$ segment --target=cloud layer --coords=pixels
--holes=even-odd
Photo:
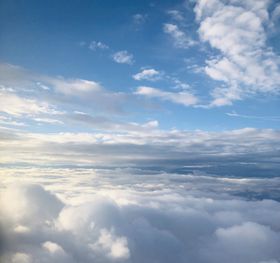
[[[14,262],[93,262],[191,262],[200,263],[213,262],[245,263],[278,262],[280,257],[278,246],[280,239],[279,227],[280,211],[279,202],[271,200],[251,199],[246,190],[247,186],[256,191],[260,187],[269,194],[270,186],[279,185],[279,180],[273,179],[232,179],[193,175],[150,174],[129,170],[102,171],[84,170],[40,170],[29,169],[22,172],[21,177],[34,182],[35,178],[53,192],[47,191],[39,185],[25,184],[2,183],[0,217],[2,244],[1,259],[3,263]],[[233,196],[231,190],[234,186],[240,190],[238,195]],[[15,180],[7,170],[6,178]],[[68,175],[68,179],[64,183],[61,179]],[[217,193],[211,192],[218,187]],[[60,200],[55,194],[59,194]],[[20,170],[14,172],[18,174]]]
[[[168,171],[175,170],[183,172],[190,171],[191,167],[202,166],[201,170],[210,173],[227,175],[250,176],[263,176],[263,172],[267,176],[278,176],[279,166],[279,131],[268,129],[260,129],[246,128],[237,130],[218,132],[197,131],[159,130],[157,121],[150,121],[140,125],[135,123],[128,124],[118,123],[113,124],[105,119],[91,119],[95,126],[98,120],[100,127],[111,129],[110,133],[105,131],[87,132],[73,132],[45,133],[25,132],[8,129],[1,129],[0,137],[3,149],[0,161],[4,164],[15,165],[19,164],[46,165],[85,165],[96,166],[100,165],[130,167],[159,167]],[[87,115],[77,113],[77,118],[85,118],[89,122]]]

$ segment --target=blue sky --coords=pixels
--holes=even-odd
[[[212,151],[235,155],[245,147],[245,154],[253,154],[253,148],[242,139],[249,135],[254,144],[267,145],[264,151],[277,157],[278,149],[270,146],[278,144],[277,135],[279,131],[279,86],[280,80],[279,57],[280,47],[279,43],[280,5],[275,1],[203,1],[194,1],[57,1],[40,2],[36,1],[1,1],[1,40],[0,48],[1,100],[0,113],[3,138],[8,135],[21,138],[23,149],[17,149],[18,158],[12,162],[8,152],[2,163],[24,163],[37,163],[24,156],[23,152],[46,154],[43,145],[54,141],[60,145],[64,143],[63,154],[68,153],[67,143],[82,144],[73,151],[82,157],[74,162],[78,164],[100,163],[93,158],[98,153],[102,156],[119,151],[125,155],[126,164],[130,162],[128,155],[132,153],[143,159],[151,151],[155,156],[153,160],[146,160],[149,164],[159,158],[159,166],[167,157],[160,154],[162,150],[174,152],[177,163],[182,165],[192,148],[198,143],[202,148],[198,152],[209,157]],[[99,147],[88,160],[88,148],[95,143]],[[27,146],[31,137],[39,140],[34,148]],[[58,163],[63,164],[70,161],[60,156]],[[104,150],[111,143],[115,144],[115,148]],[[193,145],[182,150],[184,144]],[[56,145],[49,151],[56,152]],[[171,144],[165,146],[165,139]],[[257,148],[260,154],[264,149]],[[106,159],[102,164],[111,162]],[[236,149],[231,149],[232,145],[236,145]]]
[[[235,78],[242,78],[231,73],[228,81],[218,80],[204,72],[210,60],[230,57],[229,51],[212,43],[211,35],[202,42],[202,33],[198,32],[202,22],[194,17],[198,14],[194,10],[196,4],[192,2],[172,1],[139,1],[135,2],[123,1],[116,3],[109,1],[71,1],[71,3],[53,1],[46,3],[39,3],[35,1],[17,2],[3,1],[1,5],[1,61],[22,67],[33,72],[54,77],[61,76],[65,78],[91,80],[99,83],[109,91],[133,94],[141,86],[153,87],[161,91],[177,93],[185,89],[199,100],[191,105],[184,105],[156,98],[141,98],[132,94],[135,100],[142,100],[139,105],[127,108],[124,104],[124,111],[130,112],[129,121],[141,121],[157,118],[162,128],[222,130],[246,127],[267,128],[279,128],[279,114],[278,77],[265,72],[263,78],[274,78],[273,84],[260,83],[254,78],[234,84],[228,82],[236,82]],[[272,14],[276,7],[276,2],[262,8],[269,10],[269,18],[262,18],[259,28],[254,28],[255,38],[264,38],[265,43],[255,47],[264,54],[257,62],[268,59],[276,63],[279,50],[278,17],[272,19]],[[221,86],[225,86],[225,92],[231,92],[229,85],[238,85],[241,92],[237,97],[207,108],[214,100],[210,93]],[[159,76],[152,81],[146,79],[136,80],[132,77],[145,69],[155,69]],[[133,57],[131,62],[117,63],[113,60],[113,54],[124,50]],[[266,49],[272,49],[274,58],[265,55]],[[153,104],[156,109],[150,109],[142,104]],[[245,92],[244,86],[250,83],[246,89],[254,91]],[[238,74],[246,74],[242,68]],[[231,41],[226,35],[224,41]],[[250,60],[248,67],[254,66]],[[272,87],[267,91],[266,85]],[[206,108],[199,108],[203,104]],[[279,75],[278,68],[275,73]],[[101,47],[96,46],[100,42]]]

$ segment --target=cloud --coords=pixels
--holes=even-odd
[[[185,91],[177,92],[169,92],[160,90],[155,88],[143,86],[139,87],[138,87],[135,93],[135,94],[144,96],[152,98],[158,98],[164,101],[169,101],[173,103],[180,104],[185,105],[183,106],[188,106],[197,104],[198,100],[194,95],[189,92]]]
[[[206,196],[212,193],[205,188],[204,179],[199,176],[192,177],[192,181],[188,181],[186,176],[175,176],[165,174],[143,175],[145,181],[130,170],[126,178],[122,172],[112,177],[112,170],[107,174],[101,173],[99,179],[100,184],[96,187],[92,176],[96,176],[94,172],[89,170],[88,178],[92,179],[85,186],[85,173],[77,174],[78,184],[73,188],[73,170],[68,169],[66,178],[69,184],[65,185],[60,180],[58,186],[63,188],[57,188],[57,180],[47,186],[52,187],[54,192],[48,191],[40,186],[27,184],[5,185],[5,189],[1,193],[1,205],[0,230],[3,238],[1,256],[1,262],[26,262],[31,263],[40,261],[48,263],[53,262],[68,262],[72,263],[81,262],[131,262],[135,263],[146,262],[193,262],[197,263],[212,262],[224,262],[235,263],[238,258],[238,263],[277,262],[280,256],[278,246],[280,240],[279,225],[279,202],[271,200],[249,200],[241,196],[236,197],[219,194],[215,196]],[[226,181],[221,182],[222,193],[228,185]],[[59,200],[55,193],[63,194],[64,203]],[[215,189],[215,178],[208,177],[212,184],[212,189]],[[24,232],[16,231],[20,226],[29,230]],[[75,205],[70,202],[75,196],[79,201]],[[202,186],[195,196],[195,185]],[[47,176],[39,177],[36,173],[37,180]],[[112,178],[109,183],[106,178]],[[242,185],[242,178],[238,184]],[[53,178],[57,177],[54,171]],[[189,187],[188,191],[183,187]],[[254,182],[251,187],[255,186]]]
[[[132,76],[136,80],[144,80],[155,81],[160,79],[161,77],[161,73],[158,71],[152,68],[148,68],[150,69],[144,69],[140,72]]]
[[[244,97],[251,96],[257,93],[275,93],[279,92],[278,84],[280,79],[279,66],[279,57],[266,45],[267,39],[266,29],[269,22],[269,9],[270,1],[245,1],[228,1],[228,2],[216,0],[210,1],[205,1],[201,0],[196,3],[195,10],[197,20],[199,23],[199,28],[198,32],[202,41],[209,43],[212,48],[217,50],[221,53],[214,58],[211,58],[206,61],[205,73],[211,78],[224,84],[214,89],[212,93],[213,100],[210,106],[217,106],[230,105],[233,101],[244,99]]]
[[[133,55],[128,52],[129,51],[124,50],[123,51],[119,51],[113,54],[113,59],[116,63],[123,64],[129,64],[129,65],[133,64],[134,60]]]
[[[182,31],[179,28],[176,24],[174,24],[166,23],[165,25],[164,23],[163,29],[165,33],[170,35],[172,38],[174,42],[174,46],[178,48],[181,48],[186,49],[196,44],[196,42],[189,37]]]

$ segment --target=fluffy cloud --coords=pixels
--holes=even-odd
[[[125,64],[130,64],[130,65],[134,63],[133,55],[128,52],[129,51],[124,50],[123,51],[119,51],[113,54],[113,59],[116,63]]]
[[[185,49],[196,44],[196,42],[189,37],[181,30],[179,28],[176,24],[172,24],[168,23],[166,25],[165,23],[163,29],[165,33],[169,34],[172,38],[174,42],[175,47]]]
[[[143,86],[139,87],[138,87],[135,93],[135,94],[144,96],[152,98],[158,98],[165,101],[169,101],[177,104],[181,104],[185,106],[188,106],[197,104],[198,100],[194,95],[189,92],[185,91],[177,92],[169,92],[154,88],[150,87]]]
[[[144,175],[145,181],[130,171],[127,178],[122,176],[122,170],[112,178],[112,171],[107,174],[100,174],[99,186],[94,186],[95,173],[89,170],[89,182],[84,181],[85,177],[77,174],[79,188],[73,185],[72,171],[67,169],[69,183],[67,187],[60,179],[61,188],[57,188],[55,171],[53,175],[54,182],[45,184],[53,188],[54,193],[47,191],[40,186],[26,184],[14,186],[5,185],[1,195],[0,228],[2,239],[1,263],[14,262],[72,262],[156,262],[222,262],[226,260],[230,263],[238,262],[243,263],[268,262],[278,262],[280,256],[278,246],[280,239],[279,227],[280,211],[279,202],[268,200],[250,200],[223,194],[229,186],[228,181],[221,182],[221,192],[211,197],[204,197],[212,193],[205,188],[204,179],[197,175],[189,182],[186,177],[178,175],[174,177],[164,174]],[[56,192],[62,194],[65,201],[61,201],[53,194]],[[69,201],[75,196],[79,199],[79,203],[73,204]],[[215,189],[215,178],[209,177],[212,182],[212,189]],[[193,189],[197,185],[203,186],[199,191]],[[108,185],[107,177],[113,179]],[[235,179],[242,185],[242,180]],[[189,192],[183,187],[189,187]],[[197,197],[192,195],[197,191]],[[42,175],[40,179],[47,178]],[[125,182],[132,183],[127,186]],[[119,185],[115,184],[118,179]]]
[[[206,74],[213,79],[226,84],[226,86],[217,87],[212,93],[213,100],[210,106],[217,106],[230,105],[233,101],[242,99],[247,96],[260,92],[269,93],[279,92],[278,84],[280,79],[279,66],[279,59],[275,53],[266,44],[267,40],[266,29],[269,23],[269,15],[270,1],[225,1],[215,0],[207,1],[201,0],[196,3],[195,9],[196,17],[199,23],[199,34],[202,41],[209,43],[211,47],[221,52],[220,55],[215,58],[208,59],[205,69]]]
[[[138,73],[132,76],[136,80],[147,80],[152,81],[159,80],[161,77],[161,73],[158,71],[152,68],[148,69],[145,69]]]

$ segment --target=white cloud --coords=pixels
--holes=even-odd
[[[271,200],[248,200],[246,194],[248,190],[271,180],[270,187],[276,179],[259,179],[259,181],[229,178],[216,178],[212,176],[157,174],[141,174],[123,170],[109,171],[99,171],[98,178],[94,169],[76,170],[64,169],[64,180],[57,180],[59,169],[51,170],[47,169],[41,175],[33,171],[34,178],[45,180],[46,186],[53,188],[52,193],[37,185],[19,184],[17,177],[17,196],[13,185],[5,185],[5,190],[1,192],[1,207],[0,228],[3,239],[3,246],[1,252],[1,262],[27,263],[40,262],[53,263],[102,262],[127,262],[142,263],[161,262],[165,263],[176,262],[208,262],[212,263],[217,262],[243,263],[277,262],[280,256],[278,245],[280,241],[279,224],[279,202]],[[228,188],[234,187],[243,189],[238,197],[225,194]],[[12,231],[19,225],[23,225],[29,229],[28,233]],[[65,201],[61,202],[54,194],[59,192]],[[212,194],[217,185],[220,191],[216,195]],[[22,205],[17,203],[25,203],[27,209],[22,209]],[[78,203],[71,203],[71,199],[76,199]],[[9,203],[14,206],[9,209]],[[22,217],[15,217],[19,213]],[[269,185],[266,190],[270,191]],[[53,207],[59,208],[54,211]]]
[[[143,86],[139,87],[138,87],[135,93],[136,94],[152,98],[158,98],[165,101],[169,101],[177,104],[181,104],[185,106],[188,106],[197,104],[198,100],[194,95],[189,92],[185,91],[177,92],[169,92],[154,88],[150,87]]]
[[[182,31],[180,30],[178,26],[174,24],[166,23],[163,27],[164,32],[170,35],[172,38],[174,42],[175,47],[185,49],[196,44],[196,42],[189,37]]]
[[[160,79],[161,77],[161,73],[158,71],[152,68],[148,68],[150,69],[144,69],[140,72],[132,76],[136,80],[144,80],[155,81]]]
[[[225,2],[225,1],[214,0],[208,1],[201,0],[196,3],[195,10],[196,16],[199,23],[199,34],[202,41],[209,43],[211,47],[221,52],[220,55],[213,59],[206,61],[205,73],[213,79],[225,83],[226,87],[218,87],[212,92],[213,100],[210,106],[215,106],[230,105],[234,101],[260,92],[267,93],[279,92],[279,84],[280,79],[279,66],[279,59],[272,49],[266,46],[267,37],[266,34],[266,29],[269,22],[269,12],[268,12],[270,1],[237,1],[233,0]]]
[[[133,55],[128,52],[129,51],[124,50],[123,51],[119,51],[113,54],[113,59],[116,63],[125,64],[130,64],[130,65],[134,63]]]

